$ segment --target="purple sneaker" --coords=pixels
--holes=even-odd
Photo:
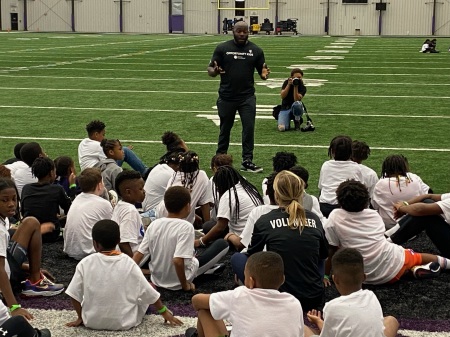
[[[57,295],[64,291],[64,286],[61,284],[56,284],[51,281],[43,275],[42,276],[41,280],[33,284],[28,278],[26,281],[22,282],[24,284],[24,288],[22,292],[22,295],[31,297],[36,296],[43,296],[48,297]]]

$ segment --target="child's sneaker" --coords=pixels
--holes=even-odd
[[[437,277],[440,273],[441,269],[439,263],[437,262],[431,262],[425,265],[417,266],[416,266],[411,269],[415,278],[420,279],[425,279]]]
[[[185,337],[198,337],[198,332],[196,328],[192,327],[188,328],[185,332]]]
[[[314,125],[311,123],[313,122],[307,121],[306,126],[301,128],[301,132],[303,132],[314,131],[315,129]]]
[[[249,160],[247,160],[243,162],[242,163],[241,171],[251,172],[255,173],[262,172],[264,168],[256,166],[254,163]]]
[[[36,296],[43,296],[48,297],[57,295],[64,291],[64,286],[61,284],[56,284],[52,282],[43,275],[42,274],[42,279],[37,282],[33,284],[28,278],[26,281],[22,282],[24,284],[24,288],[21,294],[29,297]]]
[[[35,329],[36,331],[35,337],[51,337],[51,332],[47,329]]]
[[[214,265],[203,274],[208,275],[219,275],[224,271],[226,267],[225,264],[221,263],[219,263]]]

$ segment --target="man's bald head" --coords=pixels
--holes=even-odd
[[[236,22],[233,28],[234,32],[235,31],[238,29],[247,29],[248,31],[249,27],[249,26],[246,22],[242,21],[237,21],[239,22]]]

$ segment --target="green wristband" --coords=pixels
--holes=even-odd
[[[16,310],[21,308],[21,305],[19,304],[14,304],[9,308],[9,312],[11,313]]]
[[[164,305],[161,309],[157,310],[158,314],[162,314],[166,312],[168,310],[166,306]]]
[[[329,275],[324,275],[324,279],[325,279],[329,281],[330,279]]]
[[[77,185],[74,183],[75,184],[71,184],[69,187],[70,189],[75,188],[76,188]]]

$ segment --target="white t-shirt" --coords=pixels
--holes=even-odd
[[[159,299],[160,295],[149,283],[136,263],[126,254],[107,256],[100,253],[95,253],[85,258],[77,264],[75,273],[65,293],[82,304],[82,318],[85,326],[92,329],[105,330],[127,330],[140,324],[149,305],[154,303]]]
[[[84,138],[80,143],[78,147],[78,158],[80,167],[82,172],[86,168],[94,167],[96,163],[103,159],[106,159],[106,155],[105,155],[99,141],[93,140],[89,138]]]
[[[15,173],[18,169],[25,169],[29,167],[26,163],[20,160],[13,163],[4,166],[9,169],[11,173],[11,176],[14,177]]]
[[[443,216],[446,222],[450,224],[450,193],[446,193],[441,195],[441,201],[438,201],[437,203],[443,212]]]
[[[326,303],[323,310],[324,320],[324,324],[320,336],[329,337],[385,337],[384,333],[383,314],[381,306],[377,298],[373,292],[369,290],[360,290],[345,296],[341,296]]]
[[[377,210],[382,218],[385,225],[390,226],[396,224],[398,220],[394,220],[394,211],[393,207],[394,203],[404,200],[405,201],[413,198],[422,194],[420,183],[416,180],[413,181],[405,177],[399,177],[400,184],[397,182],[397,178],[381,178],[375,186],[371,203],[374,209]]]
[[[214,201],[212,194],[212,191],[209,179],[206,174],[204,170],[199,170],[196,180],[194,184],[190,193],[191,195],[191,209],[190,213],[186,219],[188,221],[192,224],[195,222],[195,208],[209,203],[213,203]],[[167,186],[167,189],[172,186],[184,186],[182,183],[182,178],[184,174],[178,171],[175,174],[174,178],[169,179]],[[168,214],[163,199],[157,207],[157,217],[159,218],[166,217]]]
[[[153,283],[160,287],[172,290],[178,290],[182,288],[173,263],[173,258],[178,257],[184,259],[186,280],[191,281],[193,280],[199,267],[199,262],[194,256],[194,245],[195,235],[193,225],[186,220],[175,218],[160,218],[151,223],[147,229],[143,240],[138,250],[142,254],[146,255],[150,254],[151,260],[149,264],[151,273],[151,279]]]
[[[37,178],[33,176],[31,167],[26,166],[28,167],[24,168],[20,168],[16,170],[14,176],[12,176],[14,181],[17,188],[19,198],[21,197],[21,193],[23,188],[25,185],[37,182],[38,180]]]
[[[221,196],[217,213],[217,218],[223,218],[228,219],[229,222],[228,225],[230,233],[233,233],[237,235],[240,235],[244,229],[249,214],[256,206],[251,199],[240,183],[235,185],[237,194],[239,201],[239,212],[238,219],[235,218],[236,201],[233,189],[228,190]],[[231,211],[230,208],[230,193],[231,195]]]
[[[0,256],[4,257],[5,259],[5,270],[8,276],[9,279],[10,277],[10,269],[9,264],[7,258],[7,248],[9,244],[10,236],[8,230],[10,227],[9,219],[7,218],[3,219],[0,215]]]
[[[233,326],[232,335],[238,337],[244,336],[249,337],[271,336],[272,337],[298,337],[303,336],[304,332],[303,313],[300,303],[295,297],[288,293],[281,293],[277,290],[257,288],[250,289],[244,286],[241,286],[233,290],[214,293],[210,295],[209,304],[212,317],[217,320],[227,320],[231,322]]]
[[[364,269],[366,276],[365,284],[383,284],[392,280],[398,273],[404,264],[405,258],[404,248],[393,243],[388,242],[384,235],[385,227],[381,217],[375,210],[369,209],[365,209],[360,212],[348,212],[342,209],[335,209],[330,214],[328,220],[324,226],[326,237],[330,245],[341,248],[352,248],[356,249],[362,254],[364,261]]]
[[[429,45],[428,43],[424,43],[421,48],[420,52],[424,52],[428,50],[429,49]]]
[[[424,182],[423,181],[420,176],[411,172],[407,172],[407,176],[409,177],[411,181],[416,181],[420,184],[421,188],[422,194],[428,194],[429,192],[430,187]]]
[[[251,242],[251,240],[254,228],[254,225],[259,218],[263,215],[269,213],[270,211],[279,207],[278,205],[261,205],[256,207],[249,213],[244,229],[240,235],[241,239],[241,243],[246,247],[241,251],[246,253],[248,247]]]
[[[9,310],[1,300],[0,303],[0,326],[4,324],[3,323],[11,317]]]
[[[336,190],[341,183],[347,180],[352,179],[363,182],[363,177],[360,166],[359,164],[350,160],[348,161],[342,161],[330,160],[323,163],[320,172],[318,187],[320,190],[319,202],[335,205],[337,204]]]
[[[372,198],[374,188],[379,179],[377,174],[374,170],[367,166],[362,164],[358,164],[361,170],[362,175],[363,177],[363,181],[362,181],[368,189],[370,198]]]
[[[138,211],[135,206],[127,202],[120,200],[115,207],[111,219],[119,224],[120,230],[120,243],[129,243],[133,253],[137,251],[145,233],[144,228],[141,217]]]
[[[113,211],[111,203],[97,195],[90,193],[81,193],[74,200],[68,213],[64,233],[64,246],[63,251],[71,257],[80,260],[86,256],[95,252],[92,240],[92,228],[98,221],[106,219],[111,219]]]
[[[175,171],[167,164],[157,164],[151,171],[147,178],[144,186],[145,194],[145,198],[142,204],[143,211],[147,211],[156,208],[163,199],[169,180],[172,178]]]

